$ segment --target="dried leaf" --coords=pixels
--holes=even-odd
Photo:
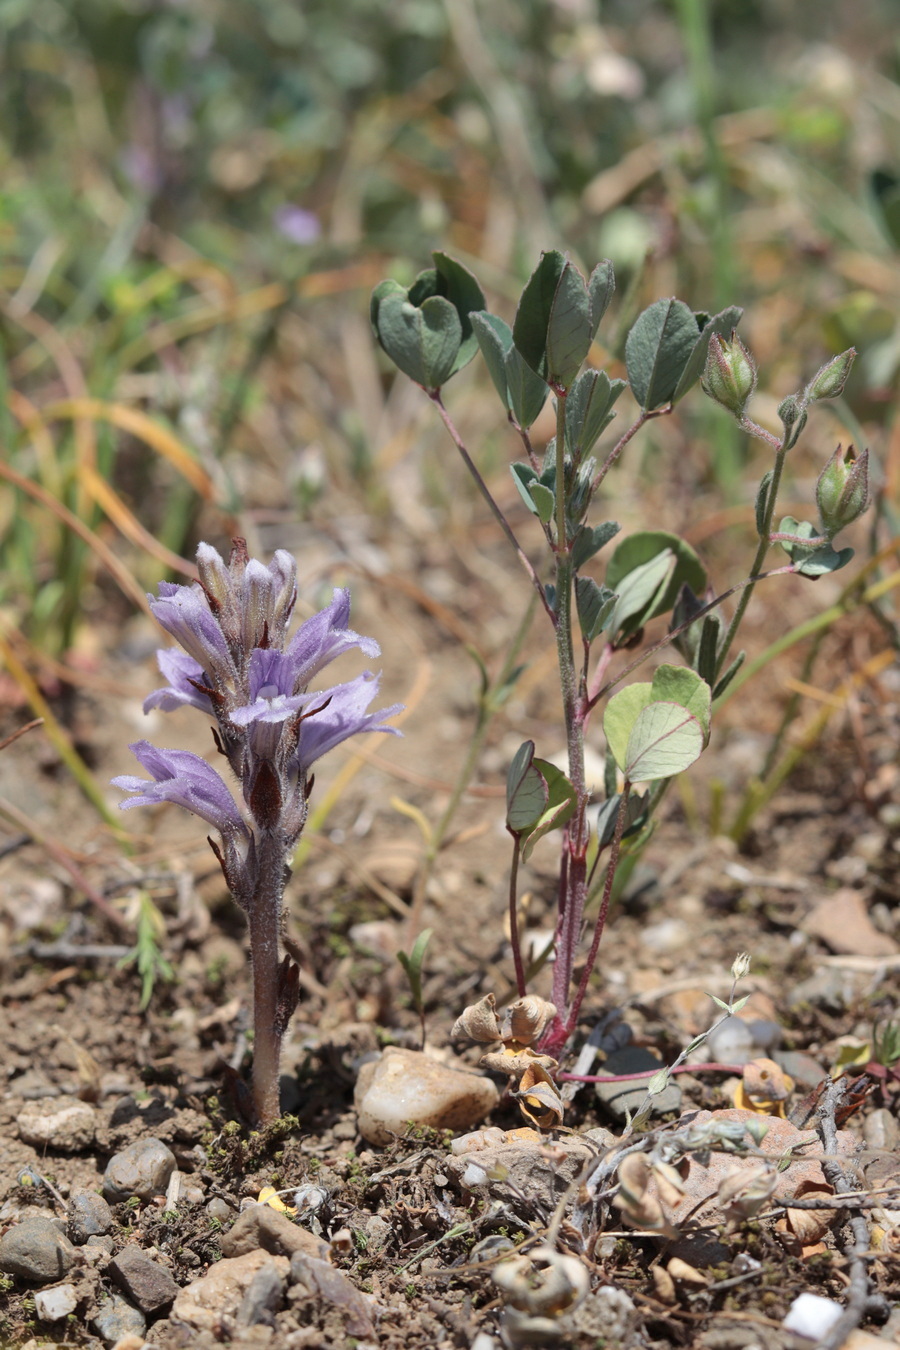
[[[704,1285],[708,1283],[707,1278],[702,1272],[682,1259],[674,1256],[668,1263],[667,1270],[673,1280],[696,1285]]]
[[[495,996],[489,992],[482,1000],[467,1007],[453,1025],[451,1037],[463,1036],[480,1043],[492,1043],[501,1039],[501,1027],[495,1011]]]
[[[772,1059],[760,1058],[745,1064],[741,1082],[735,1093],[735,1107],[763,1114],[785,1117],[785,1104],[794,1087],[794,1081]]]
[[[673,1278],[664,1267],[657,1265],[652,1268],[652,1274],[654,1285],[654,1291],[657,1298],[662,1302],[670,1304],[676,1302],[677,1295]]]
[[[564,1113],[563,1103],[556,1085],[540,1063],[531,1063],[523,1074],[515,1095],[523,1115],[541,1130],[548,1130],[556,1128],[562,1123]]]
[[[513,1307],[532,1315],[555,1316],[571,1309],[581,1302],[588,1292],[590,1281],[588,1271],[582,1262],[575,1257],[561,1254],[547,1244],[542,1244],[527,1255],[513,1257],[500,1262],[494,1270],[493,1279]]]
[[[557,1067],[557,1061],[547,1055],[538,1055],[528,1048],[507,1046],[498,1051],[490,1052],[482,1057],[479,1064],[486,1069],[511,1076],[520,1077],[535,1065],[549,1072]]]
[[[674,1165],[661,1161],[655,1161],[652,1165],[652,1173],[656,1183],[657,1193],[664,1204],[672,1208],[676,1207],[681,1201],[685,1193],[685,1186],[679,1171]]]
[[[760,1159],[737,1164],[730,1174],[723,1179],[718,1188],[718,1200],[723,1211],[732,1223],[737,1223],[755,1216],[765,1205],[773,1194],[777,1184],[778,1174],[772,1166]]]
[[[554,1004],[536,995],[529,995],[516,1001],[509,1009],[509,1034],[503,1039],[512,1039],[524,1046],[531,1046],[541,1035],[547,1026],[557,1014],[557,1009]]]

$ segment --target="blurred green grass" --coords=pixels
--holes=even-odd
[[[566,247],[587,267],[608,254],[619,272],[619,329],[656,295],[677,293],[697,307],[739,302],[773,404],[830,354],[854,343],[862,353],[846,403],[852,427],[884,445],[885,512],[896,499],[900,451],[893,428],[899,352],[900,49],[892,0],[862,0],[852,7],[804,0],[600,4],[587,0],[397,0],[386,8],[357,0],[192,0],[163,4],[129,0],[4,0],[0,5],[0,333],[3,359],[0,417],[8,482],[0,496],[0,619],[30,667],[66,659],[85,624],[130,614],[141,590],[191,552],[199,534],[257,533],[264,523],[363,511],[387,530],[399,509],[394,473],[409,468],[429,509],[452,515],[461,482],[446,479],[406,392],[393,385],[371,342],[365,317],[369,287],[387,272],[408,278],[441,246],[475,266],[501,310],[528,274],[541,247]],[[745,443],[698,397],[680,416],[680,433],[694,481],[743,502]],[[490,472],[505,473],[506,453],[475,376],[459,384]],[[671,440],[650,438],[637,467],[657,491]],[[105,547],[122,563],[115,587]],[[797,476],[813,473],[812,461],[797,459]],[[62,510],[83,524],[80,538]]]

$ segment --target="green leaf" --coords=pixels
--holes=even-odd
[[[569,392],[566,405],[566,433],[567,447],[576,463],[588,454],[603,431],[616,416],[611,410],[613,404],[627,386],[625,381],[619,380],[610,381],[604,371],[586,370],[576,379]]]
[[[534,765],[534,741],[525,741],[516,754],[509,769],[507,781],[507,827],[513,834],[520,834],[534,826],[548,805],[548,786],[542,774]]]
[[[664,1067],[650,1077],[647,1083],[647,1091],[650,1096],[655,1096],[665,1091],[669,1081],[669,1071],[668,1067]]]
[[[538,515],[537,505],[531,494],[531,485],[538,482],[537,474],[531,466],[522,462],[516,462],[510,466],[514,482],[524,503],[532,514]]]
[[[684,541],[672,534],[662,531],[644,531],[630,536],[618,545],[610,559],[605,580],[607,585],[621,595],[623,579],[636,568],[648,562],[667,549],[674,553],[676,561],[667,586],[648,611],[638,614],[638,618],[629,624],[625,635],[629,635],[650,619],[672,608],[682,587],[686,584],[698,595],[705,591],[707,580],[706,571],[693,549]]]
[[[393,290],[380,298],[377,308],[377,329],[379,342],[400,370],[426,389],[437,389],[453,373],[462,338],[460,319],[454,306],[445,298],[438,296],[429,297],[418,307]]]
[[[605,546],[621,529],[617,522],[606,522],[596,527],[582,526],[576,535],[572,547],[572,560],[573,566],[576,571]]]
[[[537,842],[551,831],[562,827],[572,818],[577,805],[577,797],[574,789],[564,772],[549,762],[541,759],[535,759],[532,767],[542,775],[548,790],[548,798],[547,805],[534,827],[522,841],[522,861],[527,862]]]
[[[617,582],[615,589],[618,599],[615,609],[607,625],[614,642],[618,644],[642,627],[651,612],[657,610],[660,599],[668,588],[668,579],[673,565],[673,556],[670,550],[665,549],[648,561],[636,567]]]
[[[641,314],[627,336],[625,348],[626,368],[632,392],[642,410],[647,411],[662,407],[673,401],[677,388],[698,340],[698,328],[693,312],[682,301],[672,298],[657,301]]]
[[[597,265],[591,273],[587,286],[590,303],[591,325],[591,334],[592,340],[596,335],[600,324],[612,299],[616,286],[613,263],[607,258]]]
[[[768,495],[773,476],[773,470],[767,470],[760,482],[756,497],[755,510],[756,527],[758,535],[762,536],[764,532],[768,503]]]
[[[710,342],[714,334],[728,339],[743,317],[743,308],[732,306],[711,317],[695,314],[695,321],[701,329],[690,356],[683,370],[673,396],[673,402],[684,396],[704,372]]]
[[[471,313],[470,319],[475,337],[495,387],[505,407],[510,406],[506,372],[506,354],[512,345],[512,332],[508,325],[500,318],[486,311]]]
[[[638,715],[630,734],[622,768],[629,781],[651,781],[672,777],[689,767],[703,753],[704,733],[700,722],[678,703],[652,702]]]
[[[710,725],[711,695],[709,686],[697,672],[686,667],[662,664],[654,673],[651,685],[653,701],[674,702],[680,704],[700,722],[705,738],[708,738]]]
[[[461,329],[461,344],[451,371],[451,375],[466,365],[474,356],[479,347],[471,319],[472,312],[485,311],[485,298],[476,277],[459,262],[443,252],[435,251],[432,255],[439,280],[439,290],[456,309]]]
[[[611,843],[615,833],[616,823],[621,797],[621,793],[616,793],[601,804],[598,812],[596,833],[598,848],[603,849]],[[649,801],[649,793],[631,793],[626,808],[626,814],[622,837],[624,839],[640,830],[646,821]]]
[[[720,639],[721,625],[719,618],[714,615],[706,615],[702,622],[696,661],[696,669],[701,678],[711,687],[716,682],[716,672]]]
[[[603,728],[609,751],[618,767],[624,771],[627,748],[632,729],[639,715],[652,702],[652,685],[648,682],[640,682],[625,687],[610,698],[604,711],[603,720]]]
[[[501,318],[485,311],[470,314],[473,330],[494,384],[506,407],[511,410],[518,426],[525,430],[531,426],[541,411],[549,392],[547,384],[529,368],[513,344],[512,331]]]
[[[578,576],[575,581],[576,605],[579,623],[584,641],[590,643],[599,635],[613,611],[617,598],[616,594],[590,578]]]
[[[513,329],[513,340],[516,348],[532,370],[544,380],[548,373],[546,348],[547,332],[551,309],[560,277],[567,263],[563,253],[554,250],[542,253],[541,260],[523,290],[516,313]]]
[[[854,550],[849,547],[836,552],[829,542],[814,547],[801,543],[778,541],[780,545],[788,554],[798,573],[814,579],[824,574],[836,571],[848,564],[854,556]],[[788,515],[781,521],[777,532],[795,534],[807,538],[819,537],[819,530],[809,522],[801,522]]]
[[[591,320],[591,308],[584,279],[574,265],[567,261],[560,276],[550,309],[546,339],[547,379],[553,387],[568,389],[573,383],[590,348],[592,339]]]
[[[401,951],[397,952],[397,958],[407,976],[414,1005],[417,1011],[421,1013],[422,1009],[422,966],[426,949],[434,930],[429,928],[422,931],[418,936],[409,955]]]
[[[555,495],[553,491],[539,482],[532,482],[529,486],[528,491],[533,501],[538,517],[543,524],[547,524],[553,517],[555,509]]]

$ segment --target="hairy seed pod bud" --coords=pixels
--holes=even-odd
[[[830,538],[857,519],[864,512],[868,498],[868,449],[859,454],[851,444],[845,451],[839,446],[820,474],[816,489],[816,498],[824,533]]]
[[[555,1005],[536,995],[529,995],[516,1001],[510,1008],[509,1027],[511,1038],[520,1044],[529,1046],[537,1041],[549,1023],[558,1013]]]
[[[755,390],[757,379],[757,369],[752,356],[737,335],[733,330],[729,342],[717,334],[711,339],[701,385],[705,393],[738,417],[742,415],[749,399]]]
[[[501,1039],[501,1029],[495,1010],[495,996],[490,992],[477,1003],[467,1007],[456,1021],[451,1032],[451,1037],[465,1036],[479,1043],[492,1043]]]
[[[856,356],[856,348],[850,348],[832,359],[821,368],[809,383],[804,394],[804,400],[809,402],[825,399],[835,398],[842,394]]]

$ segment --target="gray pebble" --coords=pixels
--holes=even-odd
[[[705,1044],[712,1061],[743,1065],[758,1056],[751,1027],[738,1016],[727,1016],[710,1033]]]
[[[810,1090],[822,1082],[825,1072],[820,1064],[805,1052],[775,1050],[771,1057],[794,1081],[797,1088],[801,1090]]]
[[[136,1245],[132,1244],[123,1248],[108,1265],[107,1270],[113,1281],[123,1289],[144,1314],[151,1316],[170,1306],[177,1294],[179,1287],[167,1269],[146,1255]]]
[[[98,1312],[91,1320],[91,1325],[107,1346],[113,1346],[127,1335],[136,1335],[142,1337],[146,1329],[146,1321],[142,1313],[134,1307],[122,1296],[114,1294],[102,1303]]]
[[[215,1197],[209,1201],[206,1207],[207,1212],[211,1218],[216,1219],[222,1222],[229,1220],[232,1214],[232,1209],[225,1200],[219,1197]]]
[[[261,1266],[252,1278],[247,1288],[238,1310],[236,1320],[238,1325],[247,1327],[258,1325],[274,1326],[274,1315],[280,1308],[284,1293],[284,1281],[273,1261]]]
[[[790,1007],[795,1008],[807,1004],[833,1012],[842,1012],[853,997],[853,982],[847,979],[846,974],[837,968],[832,967],[823,969],[794,986],[788,993],[788,1002]]]
[[[895,1152],[900,1144],[900,1127],[891,1112],[885,1108],[878,1108],[868,1116],[863,1127],[865,1142],[870,1148],[881,1151]]]
[[[114,1249],[114,1242],[112,1237],[108,1235],[96,1235],[88,1238],[85,1246],[92,1249],[101,1251],[111,1255]]]
[[[50,1148],[65,1152],[75,1152],[90,1147],[95,1138],[97,1123],[97,1113],[89,1104],[73,1097],[63,1096],[50,1103],[37,1101],[29,1105],[17,1116],[16,1123],[20,1139],[40,1150]]]
[[[599,1082],[594,1085],[596,1096],[617,1119],[625,1119],[627,1114],[634,1114],[642,1105],[646,1097],[649,1078],[639,1080],[620,1082]],[[601,1072],[613,1075],[655,1071],[663,1067],[662,1061],[644,1047],[628,1046],[609,1055],[601,1068]],[[657,1115],[680,1109],[682,1097],[681,1089],[671,1080],[663,1092],[652,1097],[652,1114]]]
[[[93,1236],[109,1233],[114,1228],[114,1220],[108,1204],[100,1195],[94,1192],[80,1192],[71,1198],[68,1228],[68,1235],[74,1244],[83,1245]]]
[[[105,1169],[103,1189],[105,1198],[112,1203],[121,1202],[135,1196],[148,1201],[157,1195],[165,1193],[176,1164],[176,1160],[170,1149],[159,1139],[147,1138],[135,1142],[113,1156]]]
[[[32,1218],[16,1225],[0,1239],[0,1271],[43,1284],[60,1279],[71,1269],[76,1259],[76,1251],[54,1219]]]

